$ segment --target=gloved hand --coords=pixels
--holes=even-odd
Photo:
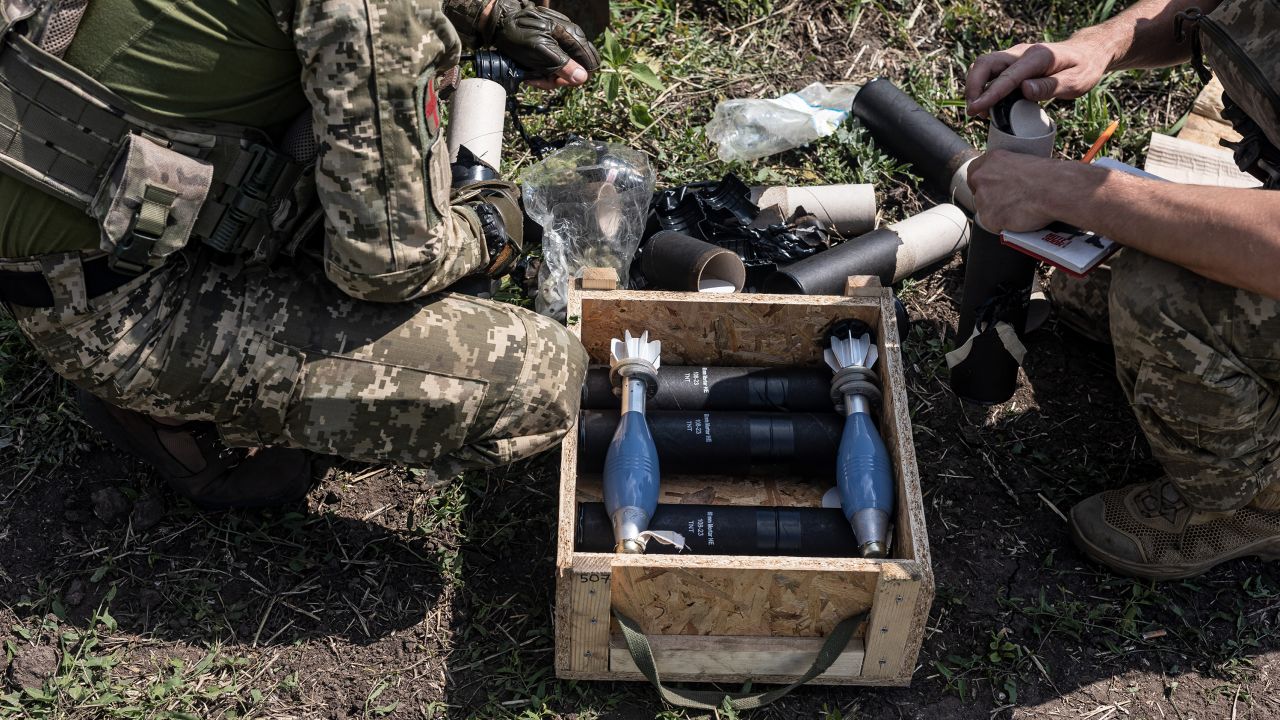
[[[601,66],[599,53],[576,24],[563,14],[537,5],[531,0],[490,0],[455,0],[446,0],[445,9],[446,15],[459,31],[476,45],[492,45],[534,76],[539,76],[544,80],[531,82],[540,87],[563,85],[580,85]]]
[[[452,204],[462,204],[474,211],[480,222],[480,227],[489,255],[489,263],[481,272],[490,278],[498,278],[507,273],[523,253],[523,239],[524,217],[520,202],[520,190],[514,183],[495,180],[473,183],[454,190]]]

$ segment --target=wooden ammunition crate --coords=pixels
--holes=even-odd
[[[837,661],[813,683],[838,685],[908,685],[915,666],[934,591],[893,300],[889,289],[862,288],[858,297],[831,297],[584,290],[575,286],[567,299],[569,322],[595,363],[607,364],[609,341],[627,329],[661,340],[663,365],[759,366],[820,365],[823,333],[834,320],[853,317],[869,322],[876,330],[884,395],[879,426],[896,468],[897,502],[890,559],[582,553],[574,551],[576,503],[602,499],[600,476],[578,473],[576,429],[563,444],[558,526],[556,612],[556,671],[562,679],[643,680],[629,654],[611,608],[637,621],[649,640],[663,680],[682,681],[785,683],[794,681],[809,668],[824,638],[839,621],[869,609],[869,618]],[[833,484],[782,476],[663,476],[661,503],[820,507],[822,494]]]

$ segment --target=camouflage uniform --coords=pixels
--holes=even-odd
[[[1185,269],[1128,248],[1111,260],[1110,267],[1079,281],[1056,274],[1049,287],[1065,321],[1090,335],[1089,328],[1108,329],[1116,355],[1118,377],[1154,453],[1189,506],[1202,511],[1236,510],[1250,504],[1280,510],[1280,344],[1280,301],[1211,281]],[[1227,94],[1228,113],[1245,139],[1236,155],[1237,162],[1275,188],[1275,178],[1262,169],[1269,161],[1276,171],[1274,145],[1280,145],[1280,113],[1257,78],[1273,88],[1280,87],[1280,53],[1276,52],[1280,10],[1274,3],[1226,0],[1198,23],[1212,23],[1235,43],[1253,67],[1249,69],[1211,33],[1201,33],[1205,59],[1221,79]],[[1207,70],[1195,56],[1196,67],[1207,79]],[[1102,301],[1109,293],[1109,318]]]
[[[53,309],[12,308],[21,327],[56,372],[112,403],[159,416],[213,421],[232,444],[280,444],[364,460],[436,465],[444,473],[469,465],[503,464],[556,444],[576,415],[586,352],[564,328],[546,318],[510,305],[447,294],[392,305],[356,300],[339,291],[313,264],[301,263],[280,270],[215,263],[201,251],[188,250],[159,269],[107,295],[86,302],[79,253],[48,256],[13,265],[26,270],[42,269],[56,291]]]
[[[279,27],[293,37],[302,66],[302,80],[321,142],[316,181],[325,216],[323,267],[304,259],[278,269],[222,258],[195,246],[176,253],[166,264],[109,293],[88,298],[81,262],[95,253],[69,252],[1,262],[3,269],[43,272],[55,297],[53,309],[10,307],[20,327],[58,373],[113,404],[158,416],[215,422],[231,444],[279,444],[364,460],[432,464],[447,474],[463,466],[504,464],[557,443],[575,417],[586,356],[579,343],[562,327],[525,309],[441,292],[458,279],[481,269],[490,260],[473,210],[450,201],[449,170],[432,81],[435,71],[457,64],[460,43],[436,0],[296,0],[271,3]]]
[[[1047,292],[1060,320],[1078,333],[1093,341],[1106,344],[1111,343],[1110,318],[1108,308],[1111,279],[1111,262],[1104,262],[1083,278],[1073,277],[1058,269],[1051,269],[1047,282]]]
[[[1103,301],[1109,295],[1110,333],[1116,356],[1118,377],[1154,453],[1187,501],[1199,510],[1231,510],[1247,505],[1261,489],[1280,480],[1280,301],[1214,282],[1178,266],[1128,248],[1113,258],[1109,272],[1092,274],[1083,280],[1056,277],[1051,283],[1054,302],[1067,316],[1106,320]]]
[[[435,72],[458,65],[461,42],[436,0],[383,0],[367,3],[354,0],[298,0],[293,18],[280,17],[284,29],[291,33],[302,64],[302,82],[312,106],[313,128],[322,129],[316,183],[326,214],[325,270],[329,277],[351,296],[385,302],[405,300],[444,289],[458,279],[482,268],[488,259],[475,213],[461,204],[451,206],[449,162],[432,83]]]

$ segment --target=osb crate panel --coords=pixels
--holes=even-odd
[[[622,304],[609,297],[612,293],[584,293],[577,325],[581,326],[581,339],[594,363],[607,363],[611,338],[622,336],[624,329],[634,332],[649,329],[652,337],[662,339],[662,362],[671,365],[777,366],[822,364],[822,335],[835,318],[856,317],[879,329],[878,299],[841,298],[841,312],[832,314],[830,306],[794,301],[797,296],[755,296],[786,299],[790,302],[744,303],[739,300],[690,300],[687,293],[652,292],[628,293],[628,301]],[[678,304],[672,300],[684,296]]]
[[[677,636],[659,636],[649,638],[656,665],[661,668],[663,679],[671,681],[698,681],[713,676],[724,682],[786,683],[805,672],[821,648],[822,638],[756,638],[716,637],[714,648],[708,648],[705,638]],[[815,680],[814,684],[848,684],[848,678],[859,676],[865,655],[861,639],[854,639],[847,650],[838,657],[829,669]],[[617,679],[643,679],[621,637],[614,636],[610,642],[609,665]]]
[[[781,478],[682,475],[662,478],[659,499],[660,504],[733,505],[794,507],[820,507],[825,488],[811,481]],[[577,502],[603,502],[602,477],[593,474],[581,477],[577,487]]]
[[[567,304],[571,330],[580,336],[594,363],[607,363],[609,341],[623,333],[647,330],[663,343],[664,364],[747,366],[821,366],[824,334],[834,321],[852,317],[868,322],[876,331],[884,396],[878,423],[895,467],[897,503],[891,559],[606,554],[573,552],[577,502],[601,500],[600,475],[578,473],[576,433],[571,432],[563,445],[557,566],[556,665],[560,678],[641,680],[610,615],[614,609],[636,620],[650,640],[660,672],[670,680],[726,682],[791,682],[809,666],[823,638],[839,620],[870,610],[866,622],[830,670],[814,681],[823,684],[907,685],[916,662],[934,590],[896,325],[891,292],[863,288],[856,297],[820,297],[581,290],[573,287]],[[819,507],[825,484],[783,475],[738,476],[664,476],[660,502],[754,506]]]
[[[647,635],[825,636],[842,620],[870,607],[880,573],[879,566],[868,566],[860,571],[832,572],[830,564],[818,569],[778,568],[777,557],[731,567],[698,568],[684,567],[613,567],[613,607],[636,621]]]

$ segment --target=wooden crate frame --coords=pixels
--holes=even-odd
[[[880,427],[893,460],[897,493],[892,559],[582,553],[573,550],[577,502],[601,499],[598,481],[578,477],[576,429],[563,442],[557,543],[556,670],[559,678],[591,680],[644,680],[632,661],[610,609],[614,607],[639,623],[649,639],[662,679],[674,681],[789,683],[808,669],[828,632],[841,620],[869,608],[868,621],[829,670],[811,682],[816,684],[906,686],[914,671],[934,591],[892,290],[850,281],[847,297],[746,294],[725,295],[570,288],[567,309],[570,328],[583,342],[594,364],[607,360],[608,341],[626,329],[647,329],[663,342],[663,364],[769,366],[821,363],[821,335],[833,319],[857,317],[876,328],[884,395]],[[812,483],[782,478],[714,479],[687,476],[663,479],[661,502],[748,505],[819,506],[824,488]]]

